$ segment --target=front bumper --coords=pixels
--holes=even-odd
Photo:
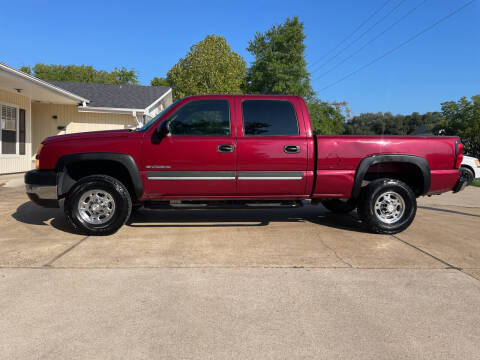
[[[461,176],[460,176],[453,190],[453,193],[456,193],[463,190],[468,184],[468,180],[465,178]]]
[[[30,200],[40,206],[51,208],[58,208],[59,206],[58,202],[57,183],[57,172],[46,170],[31,170],[25,174],[26,193]]]

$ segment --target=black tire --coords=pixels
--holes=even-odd
[[[127,221],[127,223],[131,221],[132,221],[133,218],[138,210],[142,208],[144,206],[141,204],[133,204],[132,207],[132,209],[129,217]]]
[[[94,175],[80,179],[72,188],[67,195],[64,204],[64,211],[68,222],[74,227],[77,232],[88,235],[108,235],[116,232],[119,228],[125,224],[131,213],[132,209],[132,203],[130,195],[126,187],[119,181],[112,177],[104,175]],[[109,219],[105,221],[106,215],[101,221],[105,220],[104,223],[95,224],[85,220],[85,211],[83,217],[79,208],[79,203],[82,197],[90,190],[96,189],[100,190],[110,196],[113,200],[114,207]]]
[[[135,204],[133,205],[132,206],[132,213],[133,213],[142,208],[144,206],[141,204]]]
[[[408,228],[415,218],[417,208],[416,195],[407,184],[395,179],[379,179],[372,182],[363,188],[358,202],[357,213],[363,224],[369,231],[380,234],[393,234],[398,233]],[[375,209],[378,200],[379,209]],[[403,213],[399,210],[403,208]]]
[[[348,201],[344,201],[339,199],[327,199],[329,200],[325,200],[321,201],[322,205],[330,211],[334,213],[348,213],[352,211],[356,208],[356,204],[353,202],[349,200]]]
[[[475,177],[475,175],[473,171],[471,169],[464,166],[461,166],[460,171],[460,175],[466,179],[467,179],[467,184],[470,185],[471,185]]]

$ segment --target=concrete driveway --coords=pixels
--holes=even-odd
[[[363,232],[354,213],[340,216],[331,214],[321,207],[273,210],[167,210],[140,210],[129,225],[109,237],[86,237],[72,233],[66,224],[61,210],[40,208],[29,202],[23,191],[21,176],[0,177],[0,319],[0,352],[8,358],[306,358],[390,358],[475,359],[480,353],[480,188],[467,188],[464,192],[420,199],[416,221],[407,231],[393,236],[376,235]]]

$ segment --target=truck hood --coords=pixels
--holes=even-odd
[[[67,141],[76,141],[86,139],[90,140],[95,139],[114,138],[119,137],[123,137],[127,136],[133,132],[128,129],[123,129],[119,130],[109,130],[101,131],[85,132],[54,136],[47,138],[41,143],[45,145],[52,143]]]

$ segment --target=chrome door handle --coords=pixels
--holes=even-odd
[[[285,145],[284,148],[284,152],[287,153],[299,153],[300,151],[300,146],[296,145]]]
[[[217,146],[217,152],[222,153],[232,153],[234,150],[234,145],[230,145],[222,144]]]

